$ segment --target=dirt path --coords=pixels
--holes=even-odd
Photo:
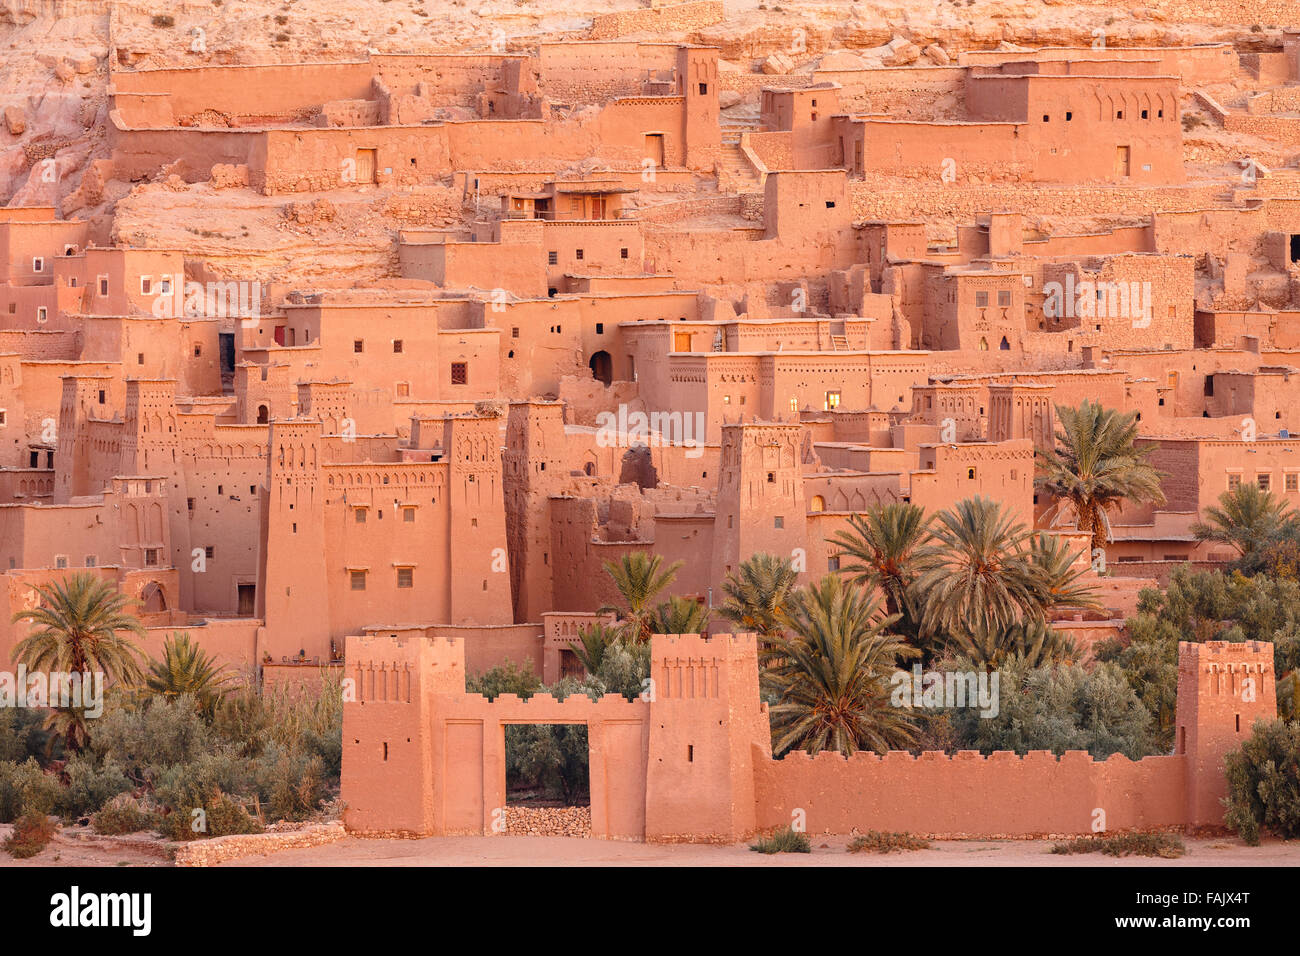
[[[1051,841],[939,841],[929,850],[883,855],[846,853],[847,838],[829,837],[814,841],[813,853],[765,856],[748,850],[747,846],[660,845],[555,837],[501,837],[437,838],[414,840],[370,840],[350,838],[324,846],[282,851],[273,855],[247,858],[225,864],[231,866],[495,866],[506,865],[611,866],[929,866],[1168,866],[1300,866],[1300,841],[1269,841],[1253,849],[1234,839],[1187,840],[1187,855],[1172,860],[1131,857],[1119,859],[1096,854],[1064,856],[1050,854]]]

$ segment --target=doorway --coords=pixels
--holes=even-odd
[[[612,359],[608,352],[601,350],[593,354],[589,363],[593,378],[607,387],[612,383]]]
[[[1121,177],[1126,177],[1130,176],[1131,168],[1131,150],[1129,146],[1118,146],[1116,156],[1116,174]]]
[[[237,584],[237,614],[241,617],[251,617],[255,615],[256,584]]]
[[[374,184],[377,162],[376,149],[357,149],[355,158],[356,170],[356,179],[358,183],[367,184]]]
[[[663,168],[665,164],[665,151],[664,134],[660,133],[645,134],[645,156],[653,162],[655,168]]]

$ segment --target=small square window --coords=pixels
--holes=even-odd
[[[160,294],[165,295],[170,294],[172,290],[171,287],[171,282],[170,278],[164,277],[160,279],[159,286],[159,290]]]
[[[576,260],[581,261],[584,259],[584,249],[575,249],[575,256]]]
[[[152,293],[152,278],[148,276],[141,276],[140,280],[141,294],[148,295]]]
[[[138,353],[137,358],[137,365],[143,365],[145,360],[144,353]]]
[[[102,276],[98,277],[99,293],[101,297],[109,295],[109,281],[107,276]]]
[[[37,319],[38,323],[46,323],[48,320],[48,311],[47,307],[38,307],[37,312]]]
[[[1257,474],[1257,483],[1259,488],[1264,491],[1270,490],[1271,484],[1271,474],[1267,473]]]
[[[620,250],[620,259],[629,259],[629,249],[626,247],[622,247]]]
[[[975,295],[975,304],[977,308],[984,308],[988,307],[989,301],[989,295],[987,291],[977,291]]]
[[[410,396],[410,387],[409,383],[403,382],[398,382],[396,385],[396,394],[398,398],[405,398]]]
[[[366,523],[367,517],[366,509],[362,508],[354,508],[354,523],[359,524]]]
[[[1241,485],[1241,474],[1229,474],[1227,480],[1227,486],[1229,491],[1235,491],[1239,489]]]
[[[43,257],[34,257],[32,261],[32,267],[34,272],[43,272],[44,266],[44,261]]]
[[[463,362],[452,362],[450,372],[450,380],[452,385],[466,385],[468,381],[468,372],[467,363]]]
[[[87,555],[85,558],[85,567],[92,568],[97,566],[97,555]]]
[[[56,568],[61,569],[66,569],[68,566],[68,559],[66,555],[57,555],[55,561]]]
[[[1287,473],[1284,477],[1284,490],[1287,492],[1297,492],[1300,488],[1300,474],[1294,473]]]
[[[413,568],[397,568],[397,588],[413,588]]]
[[[353,347],[355,353],[363,353],[364,349],[364,340],[354,340]]]
[[[511,338],[519,338],[520,334],[520,330],[519,327],[512,327],[511,332]]]
[[[215,550],[214,546],[205,546],[205,558],[210,560],[215,558]]]
[[[195,345],[193,352],[194,357],[201,357],[202,351],[201,345]]]
[[[777,529],[784,529],[784,516],[774,516],[774,527]]]
[[[604,324],[598,321],[595,325],[595,332],[599,335],[604,333]]]
[[[1042,122],[1047,123],[1050,121],[1050,116],[1047,114],[1043,114],[1042,118]]]
[[[1067,122],[1072,120],[1072,111],[1066,111],[1064,117]]]
[[[6,410],[0,409],[0,427],[6,426],[7,422],[7,415]]]
[[[144,566],[156,566],[158,563],[158,549],[149,548],[144,550]]]
[[[351,590],[356,591],[364,591],[366,588],[366,572],[359,570],[351,570],[350,577]]]
[[[406,523],[414,523],[416,516],[416,509],[412,507],[405,507],[402,509],[403,513],[403,521]]]
[[[403,353],[403,340],[394,340],[392,344],[392,349],[393,353]]]
[[[704,82],[700,82],[698,85],[698,91],[700,95],[706,95],[708,92],[708,84]]]
[[[1012,298],[1010,290],[999,290],[997,296],[998,307],[1010,307],[1012,303]]]
[[[548,251],[547,256],[549,265],[558,265],[558,251]]]
[[[828,571],[834,572],[840,570],[840,556],[832,556],[828,558]]]

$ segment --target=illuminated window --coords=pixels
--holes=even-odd
[[[826,391],[825,400],[825,409],[830,410],[840,407],[841,397],[841,392],[838,390]]]
[[[797,397],[791,397],[789,404],[791,412],[798,412],[798,401]]]
[[[814,495],[810,501],[810,511],[815,512],[821,512],[825,510],[825,502],[823,497],[819,495]]]

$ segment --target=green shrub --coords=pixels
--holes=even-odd
[[[0,708],[0,760],[23,762],[29,757],[42,758],[47,755],[50,735],[43,729],[44,715],[40,709],[22,707]]]
[[[749,846],[751,850],[765,854],[788,853],[811,853],[811,843],[806,834],[794,831],[791,827],[787,827],[757,841]]]
[[[0,761],[0,823],[11,823],[28,812],[46,815],[53,811],[61,795],[61,788],[56,777],[43,771],[34,758],[29,758],[21,764],[10,761]]]
[[[1152,718],[1117,666],[1100,664],[1090,671],[1078,665],[1055,665],[1030,670],[1010,661],[1000,669],[998,714],[986,719],[976,707],[958,708],[952,711],[952,732],[959,749],[977,749],[984,753],[1003,750],[1024,754],[1031,750],[1049,750],[1058,755],[1068,750],[1085,750],[1098,760],[1119,752],[1134,760],[1156,753],[1158,747],[1151,733]],[[971,669],[958,662],[957,669]]]
[[[473,694],[480,694],[491,700],[502,694],[510,693],[526,699],[544,688],[541,677],[533,671],[531,660],[527,661],[521,669],[513,660],[509,660],[478,675],[468,678],[466,682],[466,692]]]
[[[1126,833],[1079,837],[1066,842],[1054,844],[1050,853],[1067,855],[1098,852],[1111,856],[1127,856],[1132,855],[1168,858],[1176,858],[1185,855],[1185,846],[1181,837],[1173,833],[1157,832],[1153,833]]]
[[[98,812],[91,817],[91,825],[96,833],[107,835],[123,835],[151,829],[156,825],[154,815],[142,809],[138,802],[128,794],[120,794],[111,800]]]
[[[52,840],[57,830],[57,825],[50,817],[37,811],[27,811],[15,822],[13,832],[4,840],[3,848],[12,856],[20,859],[33,857],[41,852]]]
[[[325,768],[320,756],[272,743],[257,761],[256,782],[259,797],[265,801],[270,817],[274,819],[301,820],[318,810],[321,802],[326,797]]]
[[[159,820],[159,831],[168,839],[178,841],[212,838],[229,835],[260,833],[263,828],[240,804],[215,787],[192,802],[180,801],[169,805],[170,811]]]
[[[55,808],[59,814],[66,818],[73,818],[91,814],[119,795],[135,790],[135,784],[127,776],[121,765],[112,759],[101,762],[81,753],[72,757],[63,768],[68,782],[61,789]]]
[[[904,831],[896,833],[876,831],[869,831],[854,838],[847,847],[848,852],[855,853],[861,852],[886,853],[927,849],[932,845],[929,840]]]
[[[1270,721],[1257,720],[1251,735],[1238,750],[1225,755],[1225,768],[1229,793],[1225,801],[1225,823],[1251,845],[1258,845],[1262,827],[1285,839],[1300,837],[1300,722]]]

